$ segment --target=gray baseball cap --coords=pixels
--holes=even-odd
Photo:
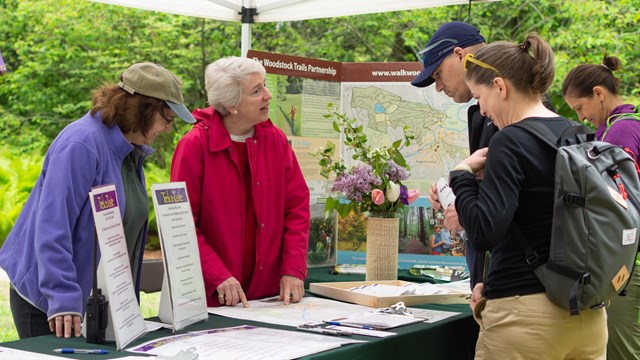
[[[159,99],[164,100],[167,104],[176,114],[179,117],[188,123],[195,123],[196,121],[190,111],[185,107],[182,92],[182,82],[178,77],[168,70],[157,64],[149,62],[145,62],[132,65],[122,74],[121,79],[118,85],[127,92],[133,94],[137,93],[143,95]]]

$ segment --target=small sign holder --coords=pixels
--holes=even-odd
[[[93,188],[89,194],[94,218],[101,257],[98,268],[98,287],[106,289],[105,297],[108,302],[108,323],[105,336],[105,341],[115,341],[117,350],[121,350],[134,340],[142,336],[147,332],[145,323],[140,311],[135,292],[131,272],[124,230],[115,185],[107,185]],[[86,324],[83,324],[82,333],[86,338]]]
[[[160,302],[159,317],[161,321],[172,325],[174,332],[194,323],[208,319],[206,300],[206,294],[200,260],[196,231],[187,192],[186,185],[183,181],[160,184],[153,184],[151,188],[157,224],[165,271]]]

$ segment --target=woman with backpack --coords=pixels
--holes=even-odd
[[[615,56],[605,56],[601,64],[585,64],[579,65],[570,71],[564,80],[562,88],[563,97],[567,103],[577,114],[580,120],[586,120],[597,128],[595,135],[597,140],[604,141],[622,147],[637,163],[640,152],[640,115],[632,104],[625,104],[620,95],[620,80],[614,76],[613,72],[620,69],[621,61]],[[614,296],[607,309],[609,340],[607,346],[607,359],[614,360],[623,360],[640,359],[640,326],[639,322],[640,294],[640,267],[636,266],[626,288],[627,296]]]
[[[492,251],[491,265],[485,282],[474,287],[471,305],[476,319],[481,327],[474,359],[604,359],[607,337],[605,308],[586,309],[572,317],[568,310],[553,303],[545,293],[545,288],[529,264],[519,243],[513,232],[514,224],[519,227],[526,241],[539,255],[539,263],[547,263],[551,241],[554,195],[554,178],[556,150],[525,129],[514,125],[520,123],[535,123],[545,127],[558,136],[575,123],[559,116],[544,106],[541,99],[553,81],[555,75],[553,53],[549,45],[536,34],[530,34],[521,45],[504,42],[493,43],[464,58],[465,79],[484,116],[490,117],[500,130],[492,139],[488,148],[480,149],[456,166],[450,174],[450,184],[456,196],[455,205],[461,224],[469,234],[473,246],[477,251]],[[475,172],[484,171],[483,181],[479,184],[475,179]]]

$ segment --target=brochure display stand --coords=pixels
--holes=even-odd
[[[196,232],[185,183],[181,182],[160,184],[153,184],[151,189],[163,258],[165,271],[160,302],[159,316],[162,322],[172,324],[174,332],[191,324],[208,318],[206,302],[206,295],[200,261]]]
[[[94,188],[89,194],[91,202],[101,257],[98,269],[98,287],[106,289],[105,297],[108,302],[108,324],[105,337],[107,341],[116,341],[116,349],[120,350],[131,342],[146,333],[146,326],[138,305],[132,278],[127,247],[115,185],[107,185]],[[83,333],[87,327],[83,325]]]

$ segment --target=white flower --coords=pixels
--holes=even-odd
[[[400,185],[393,182],[389,182],[386,193],[387,197],[387,198],[390,202],[394,202],[397,201],[400,195]]]

